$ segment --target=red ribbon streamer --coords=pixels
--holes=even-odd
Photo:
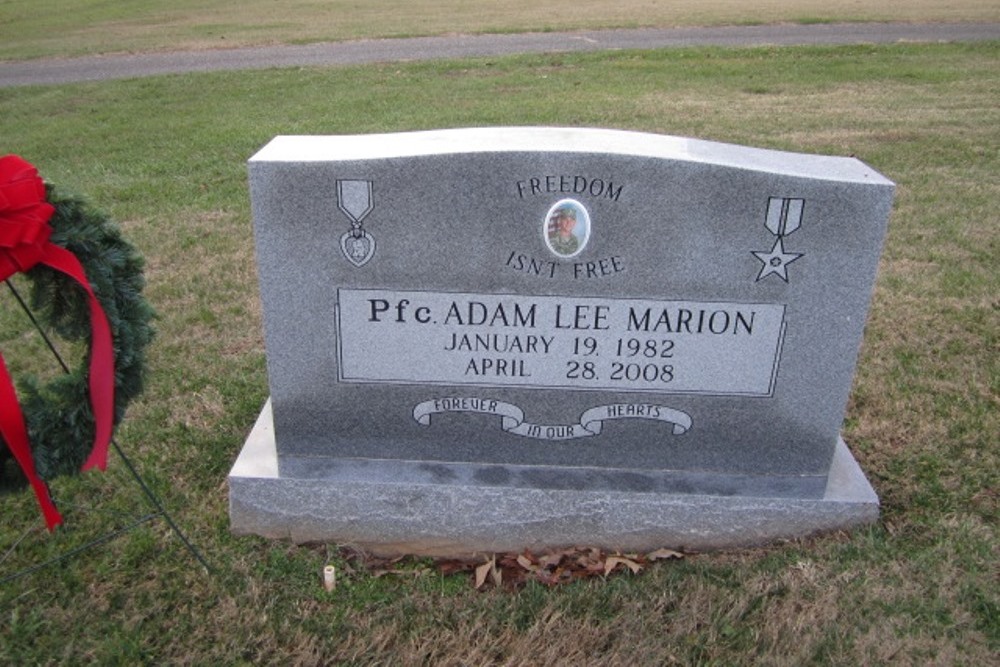
[[[82,467],[84,471],[95,467],[105,471],[114,420],[114,356],[110,325],[77,257],[70,251],[49,241],[51,230],[49,221],[55,210],[45,199],[45,187],[35,168],[18,156],[0,157],[0,281],[16,273],[26,271],[40,262],[72,278],[86,292],[91,319],[91,343],[89,373],[89,389],[91,406],[95,421],[95,436],[92,450]],[[34,464],[22,411],[12,381],[0,353],[0,432],[36,494],[49,530],[63,522],[50,497],[47,486],[38,476]]]
[[[47,525],[50,531],[63,522],[62,518],[50,497],[48,488],[37,475],[31,453],[23,415],[8,370],[0,354],[0,432],[28,480],[35,493]]]

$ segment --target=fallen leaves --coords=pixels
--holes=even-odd
[[[354,559],[360,559],[371,576],[399,575],[418,576],[435,570],[445,575],[469,574],[474,588],[481,591],[490,588],[518,588],[531,581],[551,586],[597,577],[606,578],[618,573],[637,575],[651,564],[661,560],[680,559],[684,557],[683,553],[669,549],[660,549],[642,554],[608,553],[596,548],[578,547],[535,554],[530,552],[494,554],[484,559],[423,559],[418,566],[400,566],[404,558],[380,559],[353,554]]]
[[[650,564],[659,560],[684,558],[682,553],[667,549],[661,549],[644,554],[607,553],[595,548],[573,548],[536,555],[528,551],[516,554],[498,554],[481,563],[465,561],[438,561],[438,569],[447,575],[472,569],[474,589],[482,590],[489,584],[497,588],[504,586],[516,588],[530,581],[536,581],[547,586],[551,586],[594,577],[607,577],[616,572],[629,572],[633,575],[637,575]]]

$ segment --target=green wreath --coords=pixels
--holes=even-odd
[[[96,297],[104,311],[111,329],[114,355],[114,425],[118,424],[124,416],[128,404],[142,391],[145,366],[145,349],[155,335],[150,323],[155,313],[142,294],[145,285],[142,256],[122,236],[119,228],[103,213],[92,208],[81,198],[61,194],[50,184],[46,184],[46,200],[56,209],[49,222],[52,229],[51,242],[72,252],[80,262]],[[78,473],[93,446],[96,423],[88,397],[88,365],[85,357],[79,367],[41,386],[34,377],[18,382],[22,409],[37,473],[44,480]],[[46,328],[69,341],[88,341],[91,334],[89,310],[82,289],[64,274],[39,263],[25,273],[31,284],[29,303],[36,318]],[[0,438],[0,487],[23,488],[28,482],[16,463],[6,442]]]

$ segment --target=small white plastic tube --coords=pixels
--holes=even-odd
[[[332,565],[326,565],[323,570],[323,584],[326,591],[331,592],[336,586],[336,568]]]

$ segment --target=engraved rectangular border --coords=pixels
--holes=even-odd
[[[634,393],[668,395],[695,395],[770,398],[774,395],[787,325],[786,317],[787,309],[785,304],[726,301],[683,301],[676,299],[661,299],[637,296],[623,297],[610,297],[579,295],[549,294],[544,295],[488,292],[468,292],[440,290],[396,290],[388,288],[337,288],[337,300],[335,306],[336,350],[338,382],[353,384],[393,385],[410,386],[442,386],[458,388],[469,387],[571,391],[614,393]],[[539,384],[526,383],[522,384],[477,381],[457,382],[442,380],[402,378],[373,378],[346,376],[343,371],[344,367],[340,302],[340,294],[345,291],[354,292],[391,292],[395,294],[479,295],[488,297],[592,299],[623,302],[636,301],[648,301],[662,303],[672,303],[725,304],[747,306],[763,306],[780,309],[781,313],[778,335],[772,355],[773,361],[767,391],[763,392],[718,391],[689,389],[685,390],[624,386],[618,389],[601,386],[590,387],[577,385]]]

